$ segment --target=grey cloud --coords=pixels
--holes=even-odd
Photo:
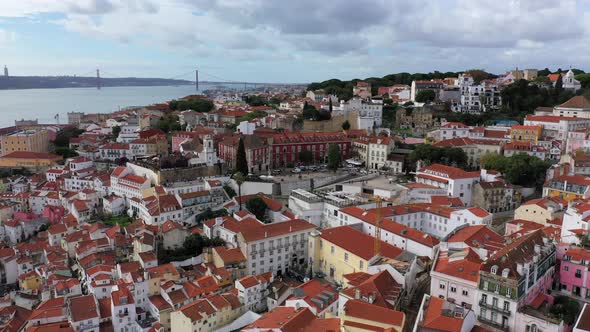
[[[91,15],[97,15],[109,13],[114,11],[117,7],[109,0],[87,0],[85,1],[75,1],[68,4],[69,11],[76,14]]]

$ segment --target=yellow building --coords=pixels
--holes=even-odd
[[[340,318],[343,331],[352,332],[363,332],[384,331],[390,329],[393,331],[402,332],[406,323],[405,313],[399,311],[368,303],[364,301],[353,299],[355,300],[349,300],[344,304],[344,308]]]
[[[19,286],[21,290],[38,290],[41,286],[41,278],[35,271],[31,271],[27,273],[20,276],[19,277]]]
[[[590,197],[590,178],[583,175],[565,175],[561,176],[555,177],[547,181],[543,189],[543,196],[550,198],[557,197],[566,201],[569,202],[573,200],[586,198]]]
[[[48,153],[49,149],[49,139],[47,130],[41,129],[43,130],[20,130],[0,137],[0,157],[14,152],[23,151]]]
[[[314,272],[321,272],[325,275],[327,280],[341,284],[344,283],[344,275],[356,272],[367,272],[369,267],[381,257],[394,259],[404,251],[383,241],[379,240],[380,246],[379,254],[375,252],[375,238],[352,227],[348,226],[342,226],[311,233],[309,240],[310,255],[311,265]]]
[[[180,275],[177,269],[170,263],[168,264],[160,265],[155,267],[149,268],[147,270],[149,278],[149,295],[160,295],[160,289],[161,281],[177,281],[180,279]]]
[[[45,170],[63,159],[61,156],[53,154],[40,152],[18,151],[16,152],[12,152],[6,155],[0,156],[0,168],[26,168],[37,171]]]
[[[542,224],[546,224],[549,221],[559,218],[563,215],[563,210],[568,204],[564,201],[557,197],[554,197],[550,199],[545,198],[535,199],[522,203],[520,207],[516,209],[514,219],[518,220],[519,219],[526,220]]]
[[[246,276],[246,268],[247,260],[239,248],[228,249],[223,246],[219,246],[208,249],[208,255],[206,255],[207,261],[212,263],[217,268],[223,268],[229,272],[231,277],[232,282]]]
[[[512,142],[516,141],[523,142],[530,142],[536,145],[542,134],[543,127],[539,125],[515,125],[511,127],[510,137]]]
[[[231,293],[226,293],[219,295],[214,295],[203,299],[199,299],[171,313],[171,330],[177,332],[191,332],[212,331],[231,323],[244,312],[244,308],[235,294]]]

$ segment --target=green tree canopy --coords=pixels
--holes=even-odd
[[[481,164],[482,168],[496,170],[504,174],[505,179],[512,184],[530,187],[539,187],[543,185],[549,164],[536,157],[527,155],[528,154],[520,153],[509,157],[493,154],[484,155],[481,159]]]
[[[56,147],[69,147],[70,139],[72,138],[79,137],[82,133],[86,132],[84,130],[76,128],[77,127],[67,127],[62,130],[63,131],[58,132],[54,141],[53,142]]]
[[[338,144],[330,144],[328,148],[328,152],[327,156],[328,160],[327,164],[329,169],[335,171],[340,167],[341,161],[341,153],[340,148]]]
[[[174,100],[170,101],[169,105],[170,109],[175,110],[181,111],[188,110],[193,110],[197,112],[206,113],[214,109],[214,105],[211,100],[203,98],[193,98],[189,99]]]
[[[115,126],[113,127],[112,128],[112,134],[114,138],[117,138],[119,135],[121,131],[121,127],[119,126]]]
[[[550,309],[550,313],[558,318],[563,319],[564,323],[570,325],[574,324],[580,312],[580,305],[577,301],[566,296],[556,296],[553,304]]]
[[[236,170],[234,171],[242,173],[243,175],[247,175],[249,173],[249,169],[247,159],[244,142],[242,137],[240,137],[239,142],[236,158]]]
[[[256,218],[264,222],[266,222],[266,212],[268,207],[264,200],[262,198],[258,197],[254,197],[246,201],[246,209],[250,212],[256,216]]]
[[[414,168],[418,161],[422,161],[428,164],[438,163],[461,168],[467,167],[468,157],[462,149],[453,147],[437,147],[427,144],[419,144],[410,154],[408,160],[411,165],[414,165],[409,167]]]
[[[312,151],[305,149],[307,150],[303,150],[298,153],[298,159],[301,163],[306,164],[310,164],[313,160],[313,155]]]
[[[428,103],[434,101],[436,97],[436,94],[434,90],[419,90],[415,98],[416,102],[424,103]]]
[[[342,125],[342,129],[345,130],[349,130],[351,126],[349,121],[347,120],[345,120]]]

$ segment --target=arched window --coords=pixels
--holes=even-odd
[[[496,274],[497,272],[498,266],[494,265],[491,267],[491,272],[492,274]]]

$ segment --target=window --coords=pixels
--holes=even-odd
[[[445,289],[445,285],[442,283],[440,283],[439,286],[439,288],[444,290]]]
[[[331,246],[331,254],[334,254],[335,250],[334,246]]]
[[[491,272],[492,274],[496,274],[497,272],[498,266],[495,265],[491,267]]]
[[[361,269],[361,271],[364,267],[364,263],[361,259],[359,262],[359,269]]]
[[[463,296],[468,296],[468,291],[467,290],[463,290],[462,293]]]
[[[503,309],[506,311],[508,311],[510,307],[510,303],[508,301],[504,301],[503,305]]]
[[[456,293],[457,290],[455,286],[452,286],[451,285],[450,290],[452,293]]]
[[[481,302],[483,303],[487,303],[487,296],[486,294],[482,294]]]

